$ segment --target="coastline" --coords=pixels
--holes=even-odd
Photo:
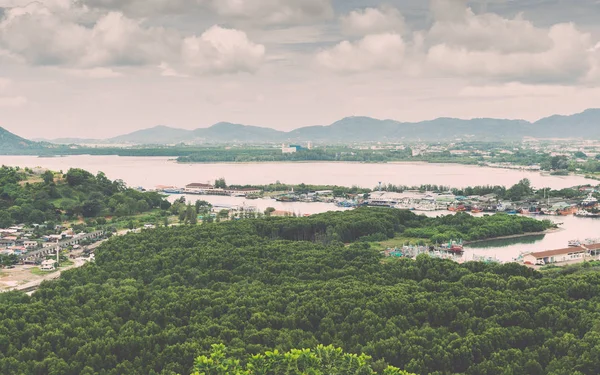
[[[565,230],[561,228],[551,228],[541,232],[527,232],[527,233],[511,235],[491,238],[480,240],[469,241],[462,244],[468,245],[485,242],[498,240],[511,239],[528,237],[533,236],[545,235],[559,232]]]

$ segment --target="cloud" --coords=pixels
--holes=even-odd
[[[222,28],[214,25],[199,37],[189,37],[184,39],[182,49],[183,64],[190,69],[203,72],[220,73],[255,72],[260,66],[263,61],[265,53],[265,46],[252,43],[244,32],[237,30]]]
[[[433,72],[470,78],[484,78],[503,81],[536,82],[556,83],[561,82],[578,82],[586,79],[592,67],[593,60],[590,51],[593,45],[590,34],[582,32],[572,24],[557,24],[549,28],[539,28],[518,16],[513,19],[506,19],[494,14],[487,14],[476,15],[465,5],[465,1],[453,0],[434,0],[432,4],[432,12],[436,20],[432,27],[425,35],[426,59],[428,66]]]
[[[123,74],[112,69],[108,68],[92,68],[90,69],[68,69],[66,72],[71,75],[77,77],[96,79],[112,78],[121,77]]]
[[[9,85],[13,82],[9,79],[0,77],[0,92],[4,90],[9,87]]]
[[[39,3],[31,3],[23,7],[10,8],[0,22],[0,47],[34,65],[62,66],[79,69],[104,68],[119,66],[133,66],[158,65],[163,62],[181,65],[189,64],[189,68],[202,73],[225,73],[243,71],[256,72],[265,52],[264,47],[250,42],[244,32],[214,26],[199,36],[183,36],[178,31],[161,27],[149,27],[144,25],[142,21],[129,18],[118,12],[109,12],[100,16],[92,25],[85,25],[68,18],[67,12],[54,11]],[[92,70],[84,74],[93,76],[106,75],[108,71]]]
[[[573,23],[561,23],[548,27],[539,27],[519,15],[509,19],[493,13],[476,14],[467,5],[467,0],[431,0],[430,7],[433,23],[429,29],[403,34],[400,21],[403,17],[389,8],[370,8],[353,12],[341,18],[342,30],[353,35],[368,35],[357,41],[345,40],[332,48],[318,52],[316,61],[332,70],[357,73],[383,69],[396,69],[405,76],[464,78],[470,81],[487,82],[506,82],[562,84],[579,84],[600,81],[600,49],[589,33],[581,31]],[[382,33],[377,30],[389,30]]]
[[[363,10],[355,10],[340,18],[342,30],[345,34],[362,36],[370,34],[378,34],[388,32],[395,32],[401,34],[404,32],[405,26],[404,18],[398,9],[386,5],[376,8],[367,8]]]
[[[334,47],[330,49],[319,52],[316,57],[318,63],[323,66],[333,71],[349,73],[359,72],[380,69],[396,69],[401,67],[404,61],[406,47],[402,38],[399,34],[391,33],[378,34],[368,35],[356,42],[343,41]]]
[[[25,97],[21,96],[10,97],[8,96],[0,96],[0,107],[20,107],[26,104],[27,104],[27,100]]]
[[[191,0],[78,0],[78,4],[84,5],[92,8],[110,10],[117,10],[133,16],[158,16],[168,14],[177,14],[204,13],[209,12],[215,15],[232,20],[242,20],[254,23],[265,24],[295,24],[322,20],[332,17],[334,11],[330,0]]]

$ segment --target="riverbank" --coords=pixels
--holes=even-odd
[[[463,242],[464,245],[470,245],[474,244],[500,240],[511,239],[523,238],[535,236],[545,235],[560,232],[564,230],[558,227],[556,228],[551,228],[541,232],[529,232],[521,234],[510,235],[478,240],[473,241]]]

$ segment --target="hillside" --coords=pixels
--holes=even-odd
[[[0,154],[9,154],[21,152],[25,152],[29,150],[39,149],[43,146],[36,142],[30,141],[14,134],[1,127],[0,128]]]
[[[383,209],[361,209],[344,212],[332,212],[305,218],[252,219],[155,229],[113,238],[96,250],[96,262],[62,274],[59,280],[45,283],[30,297],[21,293],[0,293],[0,373],[4,375],[31,374],[66,375],[93,374],[118,375],[189,374],[192,367],[204,374],[245,373],[213,369],[208,355],[212,351],[212,359],[237,367],[236,361],[252,358],[261,362],[284,359],[276,355],[256,356],[277,349],[280,354],[298,349],[314,360],[326,352],[321,345],[334,345],[349,353],[372,356],[373,370],[322,372],[326,374],[401,374],[386,370],[387,364],[415,374],[565,374],[595,375],[600,367],[598,326],[600,278],[592,265],[578,273],[558,271],[549,276],[516,264],[459,263],[421,255],[415,259],[386,259],[361,239],[384,238],[409,228],[441,226],[451,231],[464,228],[467,223],[474,231],[501,218],[495,227],[503,231],[508,223],[516,228],[522,226],[514,215],[474,218],[467,215],[426,219],[407,211]],[[259,374],[316,374],[321,372],[282,371],[255,372]],[[523,223],[537,221],[524,218]]]
[[[179,129],[165,126],[159,126],[104,140],[84,140],[70,139],[75,143],[138,144],[142,145],[155,144],[175,144],[184,142],[188,144],[225,143],[288,143],[309,141],[333,144],[338,143],[366,142],[423,141],[449,141],[460,139],[490,141],[499,140],[519,140],[525,137],[548,138],[573,138],[600,139],[600,109],[590,109],[581,113],[567,116],[559,115],[551,116],[532,123],[524,120],[516,120],[485,118],[466,119],[448,118],[438,118],[433,120],[418,122],[401,122],[389,119],[383,120],[367,117],[348,117],[325,126],[321,125],[303,127],[287,132],[264,127],[243,125],[224,122],[218,123],[207,128],[198,128],[194,130]],[[59,144],[69,143],[64,139],[52,141]]]

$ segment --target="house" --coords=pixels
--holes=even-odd
[[[569,248],[530,253],[524,256],[523,260],[525,264],[534,264],[543,265],[564,262],[581,259],[589,256],[589,249],[582,247],[571,247]]]
[[[208,191],[214,190],[216,188],[214,186],[210,184],[196,183],[192,183],[185,186],[184,192],[195,194],[200,194],[205,192]]]
[[[289,217],[294,216],[294,214],[293,212],[277,210],[272,212],[271,212],[270,216],[275,217]]]
[[[52,260],[46,260],[41,263],[40,270],[47,271],[55,270],[56,268],[56,260],[50,259]]]
[[[34,248],[38,247],[38,242],[36,241],[27,240],[23,242],[23,246],[28,249]]]
[[[3,238],[1,239],[0,240],[0,248],[6,248],[13,247],[16,245],[16,241],[12,239],[7,238]]]

